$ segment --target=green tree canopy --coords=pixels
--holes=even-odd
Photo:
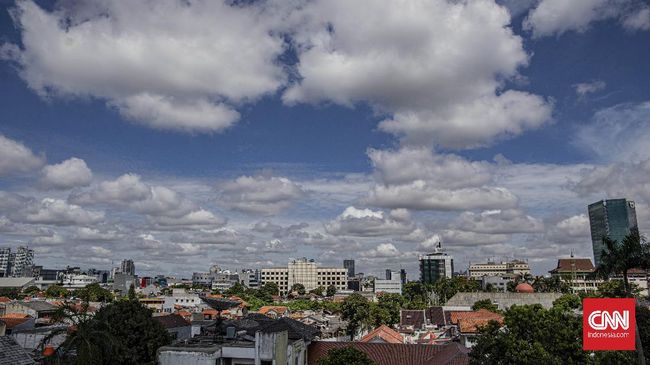
[[[23,290],[23,293],[27,295],[32,296],[40,292],[40,289],[36,286],[29,286]]]
[[[328,352],[327,356],[322,358],[318,361],[318,365],[377,365],[372,361],[371,361],[365,353],[350,346],[343,348],[337,349],[333,349]]]
[[[335,295],[337,291],[337,290],[336,286],[332,285],[329,285],[326,290],[326,295],[329,297],[331,297]]]
[[[102,288],[98,283],[94,283],[88,285],[83,288],[75,290],[74,293],[75,296],[85,301],[100,302],[109,302],[113,300],[113,294],[109,290]]]
[[[357,293],[354,293],[345,299],[341,305],[341,311],[342,319],[348,321],[347,331],[350,336],[354,337],[358,329],[362,327],[362,325],[369,323],[370,315],[370,304],[366,298]]]
[[[482,309],[486,309],[493,312],[497,312],[498,310],[498,305],[493,303],[490,299],[483,299],[485,300],[480,300],[474,303],[471,308],[474,311]]]
[[[45,293],[46,297],[51,298],[65,298],[70,296],[70,292],[68,290],[61,286],[57,285],[51,285],[46,289]]]
[[[309,291],[311,293],[319,296],[323,296],[325,291],[325,288],[322,286],[320,286],[316,288]]]
[[[305,286],[303,284],[299,283],[295,283],[291,288],[291,292],[297,292],[299,296],[300,295],[304,295],[306,292]]]

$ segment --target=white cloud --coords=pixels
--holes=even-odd
[[[548,241],[558,243],[573,243],[577,242],[581,243],[590,242],[590,233],[589,218],[584,214],[578,214],[580,215],[575,215],[560,221],[550,228],[548,234],[547,232]]]
[[[81,204],[108,203],[122,206],[126,206],[139,213],[157,217],[167,217],[180,218],[198,209],[197,205],[181,194],[167,187],[155,185],[150,185],[141,181],[141,176],[134,174],[125,174],[112,181],[105,181],[93,188],[88,192],[71,194],[70,201]]]
[[[78,227],[76,231],[73,236],[74,239],[84,241],[112,241],[117,239],[121,237],[119,233],[115,231],[103,231],[95,228],[85,227]]]
[[[104,212],[86,210],[77,205],[70,204],[63,200],[50,198],[46,198],[38,202],[33,202],[20,211],[15,213],[12,217],[19,221],[27,223],[38,224],[69,225],[81,225],[98,223],[104,220]]]
[[[606,85],[605,81],[599,80],[593,80],[593,81],[574,84],[573,86],[576,92],[579,97],[584,97],[589,94],[597,92],[605,89]]]
[[[74,157],[57,164],[45,166],[42,171],[43,177],[42,175],[41,183],[46,187],[56,189],[67,189],[79,186],[88,186],[92,181],[92,173],[86,164],[84,160]]]
[[[18,1],[14,17],[21,34],[21,47],[6,43],[2,48],[4,57],[13,59],[19,65],[21,75],[31,89],[45,97],[95,97],[105,100],[128,118],[155,128],[202,132],[219,131],[233,124],[240,116],[233,108],[275,91],[285,83],[286,75],[276,58],[284,51],[283,40],[270,27],[278,20],[262,4],[234,5],[227,1],[204,1],[182,2],[172,0],[119,2],[104,0],[98,0],[74,6],[60,3],[56,11],[47,11],[30,1]]]
[[[375,211],[368,209],[360,209],[350,206],[345,209],[335,220],[325,224],[325,229],[328,233],[339,236],[348,236],[371,237],[398,235],[404,235],[412,232],[415,228],[414,224],[409,221],[396,220],[392,217],[388,217],[381,211]]]
[[[530,233],[538,233],[544,231],[544,225],[542,221],[524,213],[519,209],[508,209],[504,210],[490,210],[479,213],[467,212],[462,213],[451,225],[455,229],[480,233],[495,234]]]
[[[36,156],[31,150],[21,143],[8,138],[0,134],[0,176],[4,176],[16,173],[22,173],[31,171],[40,167],[44,164],[45,160],[43,157]]]
[[[306,19],[296,31],[295,41],[298,45],[300,82],[288,87],[282,98],[287,103],[330,101],[347,107],[366,101],[378,111],[393,116],[380,125],[381,129],[402,136],[406,142],[435,144],[446,147],[461,148],[487,144],[495,139],[520,134],[524,129],[535,128],[550,120],[551,105],[541,97],[520,91],[502,89],[503,78],[517,78],[517,68],[527,65],[528,57],[522,46],[522,40],[509,29],[510,16],[506,10],[490,1],[450,2],[439,0],[425,2],[387,1],[311,1],[298,12]]]
[[[471,162],[459,156],[448,154],[436,154],[425,148],[415,148],[405,147],[395,151],[387,150],[369,150],[368,154],[375,169],[376,183],[365,200],[368,204],[391,209],[436,210],[502,209],[515,207],[518,203],[517,197],[505,188],[490,185],[493,178],[493,166],[485,162]]]
[[[256,176],[241,176],[233,181],[224,183],[221,187],[221,196],[224,203],[231,209],[254,214],[276,214],[288,208],[297,200],[305,195],[305,192],[301,186],[284,177]]]
[[[542,0],[536,8],[532,10],[524,22],[524,29],[532,31],[534,37],[540,37],[554,35],[560,35],[568,31],[586,32],[592,23],[608,19],[617,19],[627,29],[631,31],[650,29],[650,8],[641,1],[635,0],[580,0],[574,1],[552,0]]]
[[[374,258],[383,258],[394,257],[396,258],[400,256],[400,252],[393,244],[389,243],[385,243],[377,245],[377,247],[368,251],[364,251],[362,254],[363,257]]]
[[[617,161],[638,162],[650,158],[650,148],[647,142],[650,138],[650,129],[648,122],[650,115],[650,100],[639,103],[628,103],[620,104],[597,111],[590,122],[579,129],[574,138],[574,143],[592,156],[596,157],[601,160],[610,162]]]
[[[174,229],[182,229],[216,228],[224,226],[227,222],[225,218],[218,216],[211,212],[203,209],[190,212],[183,216],[179,217],[173,217],[159,216],[151,218],[152,222],[159,228]]]

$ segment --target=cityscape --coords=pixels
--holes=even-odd
[[[646,364],[650,358],[650,74],[650,4],[644,0],[155,0],[1,0],[0,6],[0,365],[60,364],[107,365],[337,365]]]

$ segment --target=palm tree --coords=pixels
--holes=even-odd
[[[602,252],[601,263],[596,271],[606,280],[611,274],[622,274],[623,278],[625,297],[633,297],[628,278],[628,273],[630,269],[637,268],[647,270],[650,266],[650,246],[646,241],[645,237],[641,236],[637,230],[633,229],[629,234],[624,237],[620,243],[607,237],[603,237],[603,243],[605,247]],[[639,364],[645,365],[645,359],[644,355],[638,327],[635,322],[636,334],[636,344]]]
[[[110,363],[110,359],[111,349],[115,341],[110,335],[109,328],[109,324],[94,319],[92,314],[88,312],[89,306],[87,302],[80,303],[82,304],[65,303],[58,308],[52,319],[56,322],[68,325],[52,332],[41,341],[40,347],[41,351],[54,337],[63,333],[67,334],[65,339],[57,349],[51,363],[58,364],[65,363],[88,364],[99,364]],[[71,356],[74,360],[70,360]]]

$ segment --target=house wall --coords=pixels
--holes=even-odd
[[[215,365],[221,356],[221,352],[217,350],[216,352],[181,351],[163,351],[165,350],[159,352],[159,356],[158,357],[160,365]]]

